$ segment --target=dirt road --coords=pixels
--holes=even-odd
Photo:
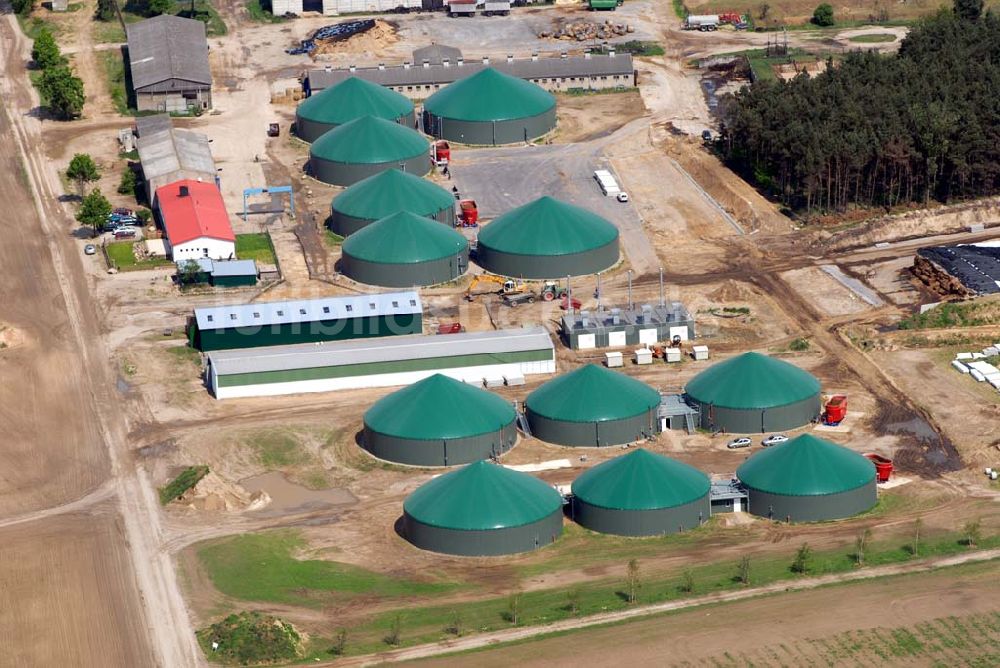
[[[336,664],[340,666],[355,665],[361,666],[434,657],[443,654],[485,648],[495,644],[527,640],[550,634],[627,621],[658,614],[713,604],[738,602],[773,594],[814,590],[834,584],[880,579],[889,576],[929,572],[950,566],[987,561],[1000,558],[1000,549],[996,549],[931,560],[874,568],[834,575],[782,582],[767,586],[721,593],[577,619],[569,619],[546,625],[487,633],[444,643],[436,643],[356,658]],[[529,650],[515,659],[507,655],[495,662],[489,660],[489,654],[478,654],[474,662],[476,666],[522,664],[527,654],[537,658],[539,665],[552,665],[555,657],[562,656],[578,665],[579,653],[572,650],[575,634],[557,639],[570,645],[565,652],[542,655],[539,648],[542,643],[551,643],[551,640],[525,645]],[[662,655],[663,648],[676,642],[675,636],[660,630],[662,619],[638,623],[654,626],[654,633],[643,635],[647,643],[641,650],[635,646],[633,633],[614,628],[609,633],[625,640],[629,652],[641,651],[648,660]],[[603,648],[603,660],[588,651],[588,658],[592,665],[615,665],[615,657],[621,661],[622,646],[607,645]],[[991,611],[998,586],[994,580],[990,586],[992,593],[984,590],[980,606]],[[758,613],[760,602],[755,600],[749,605],[754,612],[747,616],[761,620],[771,619]],[[953,587],[948,577],[937,581],[937,587]],[[452,665],[469,665],[468,657],[452,660]],[[860,608],[852,601],[849,605],[849,614],[854,615]],[[777,599],[779,607],[787,606],[787,595]],[[844,598],[835,588],[831,597],[835,601]],[[934,607],[930,617],[948,613]],[[874,598],[881,604],[886,600],[883,591]],[[445,665],[441,658],[433,658],[433,665]],[[600,643],[594,643],[593,649],[600,652]],[[741,619],[741,623],[747,619],[732,615],[731,620]],[[825,610],[825,606],[818,606],[813,610]]]
[[[0,260],[5,272],[0,320],[20,333],[21,345],[0,351],[0,419],[5,431],[0,460],[4,472],[0,496],[0,528],[0,583],[3,660],[15,657],[12,665],[137,666],[193,666],[202,663],[168,554],[161,549],[160,510],[153,488],[128,457],[124,402],[115,389],[116,375],[102,337],[102,324],[92,303],[70,212],[58,201],[62,191],[56,168],[42,153],[45,143],[42,125],[33,111],[39,102],[25,75],[28,45],[8,12],[0,23],[0,56],[4,73],[0,85],[5,104],[0,123],[0,157],[8,176],[0,181],[0,193],[9,210],[18,212],[0,224]]]

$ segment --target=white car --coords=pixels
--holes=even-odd
[[[742,437],[731,440],[726,447],[730,449],[736,449],[741,448],[750,447],[752,443],[751,439],[747,437]]]
[[[782,434],[772,434],[762,440],[762,444],[765,448],[771,446],[788,441],[788,437]]]
[[[624,203],[629,201],[629,195],[625,192],[619,192],[616,197],[618,201]]]

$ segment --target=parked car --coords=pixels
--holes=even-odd
[[[762,444],[765,448],[771,446],[788,441],[788,437],[782,434],[772,434],[762,440]]]
[[[629,201],[629,195],[625,192],[621,192],[617,194],[617,201],[620,202],[624,203]]]
[[[741,448],[750,447],[752,443],[751,439],[747,437],[742,437],[731,440],[727,445],[727,448],[732,449],[736,449]]]
[[[129,228],[117,228],[113,231],[113,235],[115,239],[121,239],[136,238],[136,230]]]
[[[95,244],[88,244],[84,246],[84,251],[85,255],[95,255],[97,251]]]
[[[703,130],[702,134],[701,134],[703,141],[708,142],[712,141],[713,138],[710,130],[706,129],[707,130]]]

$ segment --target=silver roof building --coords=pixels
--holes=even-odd
[[[542,350],[554,350],[554,345],[546,330],[541,327],[519,330],[504,330],[446,335],[424,335],[357,340],[286,346],[263,347],[254,349],[214,351],[207,356],[219,374],[234,374],[255,373],[347,365],[353,365],[406,360],[443,358],[475,354],[498,354]]]
[[[378,294],[291,301],[256,303],[202,308],[195,309],[195,319],[200,330],[208,330],[267,326],[372,316],[414,315],[422,313],[422,305],[419,295],[411,291]],[[262,349],[257,349],[252,354],[259,354]]]
[[[172,81],[182,81],[192,85],[211,86],[212,80],[209,65],[205,24],[201,21],[164,14],[129,25],[126,30],[132,85],[137,93],[171,86]]]
[[[155,192],[160,187],[182,179],[191,179],[213,182],[216,176],[216,168],[207,136],[193,131],[174,128],[168,114],[136,119],[136,144],[149,201],[154,204]]]

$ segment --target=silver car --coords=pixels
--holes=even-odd
[[[765,448],[771,446],[788,441],[788,437],[782,434],[772,434],[762,440],[762,444]]]

